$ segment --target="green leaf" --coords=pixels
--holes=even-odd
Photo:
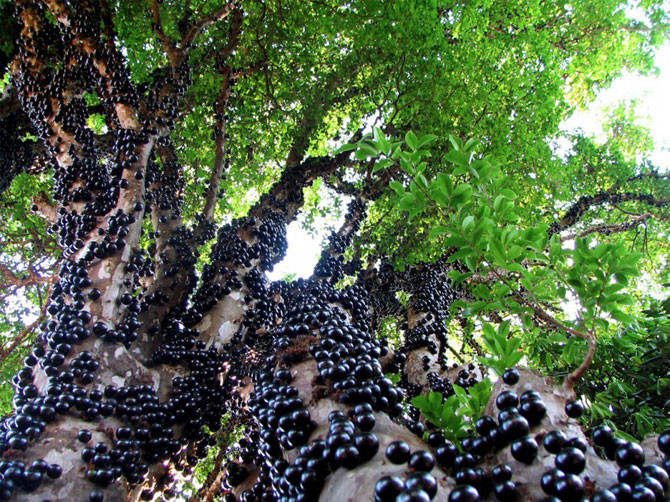
[[[494,211],[497,212],[500,210],[501,206],[505,199],[505,196],[503,195],[499,195],[495,198],[493,206],[494,207]]]
[[[438,392],[431,391],[429,394],[428,401],[435,407],[441,405],[443,398],[442,394]]]
[[[379,141],[379,139],[386,137],[382,130],[378,126],[374,126],[373,129],[373,135],[374,141]]]
[[[464,232],[468,232],[474,225],[475,221],[474,216],[470,215],[464,218],[461,226]]]
[[[462,402],[467,399],[467,394],[465,390],[460,386],[458,385],[454,385],[453,388],[455,394],[461,402]]]
[[[426,396],[422,395],[417,395],[419,396],[415,396],[412,400],[412,405],[413,405],[420,410],[424,410],[429,408],[430,404],[429,400]]]
[[[367,144],[360,144],[358,149],[355,154],[356,159],[361,161],[365,160],[370,157],[375,157],[379,153],[376,149],[371,146]]]
[[[389,185],[398,195],[402,195],[405,193],[405,189],[403,185],[399,182],[395,180],[390,180]]]
[[[400,208],[406,211],[411,211],[414,207],[417,201],[415,195],[411,193],[405,193],[405,195],[400,199],[398,204]]]
[[[453,192],[453,197],[469,197],[469,196],[472,192],[472,187],[468,184],[461,184],[457,186],[456,187]]]
[[[467,140],[463,148],[464,150],[469,152],[473,150],[477,144],[477,140],[473,138]]]
[[[428,188],[428,183],[426,179],[423,175],[424,174],[418,174],[414,179],[415,183],[424,190]]]
[[[610,311],[610,315],[615,319],[620,322],[627,324],[631,324],[636,322],[636,318],[617,309],[613,309],[615,310]]]
[[[373,168],[372,172],[373,174],[394,164],[393,163],[392,161],[388,159],[381,159],[376,162],[374,167]]]
[[[466,172],[468,168],[469,158],[465,152],[456,150],[453,150],[444,155],[444,159],[455,165],[460,167],[460,170],[455,170],[454,173],[456,175],[461,174]]]
[[[334,152],[333,156],[334,155],[337,155],[344,152],[355,150],[358,146],[355,144],[345,144],[341,146]]]
[[[437,135],[431,134],[426,134],[421,137],[418,141],[417,148],[419,149],[424,147],[431,143],[436,139],[437,139]]]
[[[438,173],[436,180],[439,188],[443,190],[446,194],[451,195],[453,191],[453,182],[450,176],[449,176],[444,173]]]
[[[419,145],[417,137],[414,132],[413,133],[411,130],[406,133],[405,137],[405,141],[411,150],[416,151],[419,147]]]

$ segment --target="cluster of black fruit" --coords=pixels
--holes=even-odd
[[[11,496],[16,486],[21,486],[27,491],[32,491],[38,487],[43,479],[56,479],[60,477],[62,473],[62,469],[60,465],[56,464],[49,464],[43,460],[37,460],[28,465],[21,461],[2,460],[0,463],[0,500],[8,500]]]
[[[568,438],[561,430],[552,430],[542,437],[532,435],[531,429],[539,425],[546,414],[546,408],[539,393],[530,389],[519,396],[511,390],[504,390],[496,396],[497,418],[487,415],[480,417],[474,424],[477,434],[461,439],[459,447],[446,440],[441,432],[435,431],[428,434],[428,442],[435,450],[435,457],[444,470],[454,478],[456,485],[448,495],[449,502],[474,502],[491,497],[504,502],[525,500],[521,486],[513,480],[513,469],[507,464],[496,465],[490,472],[479,465],[488,455],[509,447],[512,457],[522,464],[533,464],[541,447],[554,456],[554,468],[544,473],[539,480],[525,480],[532,483],[538,482],[547,496],[545,502],[562,502],[583,500],[591,491],[589,500],[596,502],[628,502],[637,501],[662,502],[670,487],[668,475],[670,460],[666,459],[663,465],[644,464],[645,456],[641,446],[616,438],[607,425],[593,429],[592,444],[601,450],[609,460],[616,460],[619,467],[618,483],[609,488],[593,492],[585,478],[580,477],[586,466],[586,454],[589,443],[580,437]],[[405,481],[395,476],[384,476],[375,486],[375,501],[400,500],[429,501],[436,495],[431,478],[408,485],[409,478]],[[389,444],[386,456],[394,463],[402,464],[410,458],[409,446],[401,441]],[[567,403],[565,410],[569,417],[578,418],[585,409],[579,400]],[[658,438],[658,448],[670,457],[670,431],[666,431]],[[510,368],[503,375],[504,382],[512,386],[519,381],[519,371]]]
[[[152,86],[147,96],[144,101],[149,109],[152,110],[152,119],[155,121],[154,126],[165,127],[173,129],[175,125],[175,121],[179,115],[179,100],[185,93],[192,83],[191,70],[187,61],[183,61],[180,65],[175,68],[159,68],[152,72]]]
[[[185,226],[179,226],[172,231],[167,241],[167,245],[173,250],[174,258],[172,261],[168,256],[161,256],[161,264],[163,267],[165,277],[172,277],[176,276],[180,269],[191,271],[196,262],[198,256],[196,251],[194,251],[194,236],[193,231]],[[174,288],[177,284],[171,284],[169,288]]]
[[[217,241],[211,251],[212,263],[209,267],[221,267],[227,264],[235,267],[250,268],[254,260],[261,259],[269,267],[271,263],[275,263],[283,257],[287,246],[285,231],[285,227],[274,212],[267,212],[264,218],[247,217],[236,220],[230,224],[225,225],[220,228],[217,237]],[[250,245],[240,236],[238,232],[246,232],[253,233],[257,238],[257,242]]]
[[[436,264],[413,267],[410,271],[409,283],[412,287],[411,305],[415,315],[426,314],[418,320],[415,326],[407,331],[402,351],[407,353],[425,347],[432,355],[437,355],[442,370],[447,370],[447,360],[445,354],[447,339],[447,330],[446,323],[449,313],[449,307],[456,297],[456,292],[451,286],[451,282],[447,276],[447,270],[440,262]]]
[[[177,195],[183,191],[185,182],[180,168],[176,160],[171,158],[163,157],[161,167],[155,159],[153,154],[147,165],[146,173],[145,177],[147,190],[145,199],[147,202],[147,211],[157,210],[158,214],[165,218],[164,223],[181,213],[182,200]],[[169,150],[174,149],[168,136],[167,138],[161,138],[157,144],[158,148],[165,148]]]
[[[372,458],[379,449],[379,441],[376,435],[368,430],[374,426],[374,420],[368,425],[356,424],[340,411],[334,411],[329,414],[329,428],[325,439],[317,439],[299,449],[299,455],[292,464],[282,460],[274,461],[272,468],[276,495],[281,498],[294,497],[298,500],[314,500],[318,498],[328,475],[339,468],[352,469]],[[360,416],[373,416],[371,406],[367,404],[359,404],[352,411],[353,420]]]
[[[409,444],[401,440],[390,442],[385,451],[385,455],[390,462],[397,465],[407,464],[407,471],[408,475],[404,480],[400,476],[392,475],[384,476],[375,484],[374,493],[374,501],[379,502],[393,501],[402,502],[419,502],[432,500],[437,493],[438,489],[437,479],[431,473],[436,463],[435,455],[424,450],[411,451]]]
[[[371,308],[373,315],[371,319],[371,327],[376,330],[379,326],[382,320],[391,316],[395,317],[400,316],[406,317],[406,309],[396,296],[396,292],[403,290],[403,283],[399,273],[395,270],[392,261],[387,257],[383,257],[380,261],[378,268],[360,275],[357,282],[369,293]]]
[[[431,391],[440,392],[444,397],[448,397],[454,394],[453,386],[456,385],[465,389],[473,386],[479,382],[475,364],[470,363],[467,368],[461,369],[456,375],[452,383],[448,376],[442,377],[437,373],[433,371],[429,371],[426,376],[428,385]],[[454,370],[458,367],[457,363],[453,363],[452,367]]]
[[[167,301],[163,292],[143,298],[135,292],[140,277],[153,274],[153,263],[144,253],[134,251],[125,269],[124,292],[119,296],[120,316],[114,325],[92,320],[86,304],[101,300],[102,292],[93,287],[88,272],[91,266],[124,250],[129,229],[151,211],[151,202],[158,206],[159,219],[179,216],[179,199],[157,185],[173,184],[172,189],[179,189],[179,176],[170,177],[170,165],[161,169],[150,161],[147,180],[143,169],[137,169],[142,149],[163,127],[172,128],[178,112],[177,101],[191,81],[187,65],[172,70],[161,79],[156,79],[147,101],[148,117],[140,120],[144,129],[137,131],[122,128],[114,113],[114,104],[137,105],[139,95],[130,84],[125,66],[118,55],[104,46],[86,55],[74,38],[101,39],[97,4],[84,3],[73,6],[68,28],[61,32],[45,18],[43,8],[28,2],[17,2],[17,16],[27,4],[32,19],[40,19],[37,29],[26,29],[20,46],[19,69],[15,82],[21,104],[51,156],[68,155],[69,162],[54,163],[55,199],[62,203],[59,220],[49,231],[57,233],[66,258],[48,306],[50,320],[43,325],[40,340],[16,377],[15,414],[3,420],[0,429],[0,451],[24,451],[43,431],[48,423],[66,414],[95,422],[113,414],[123,424],[108,441],[100,441],[81,450],[89,479],[103,488],[122,476],[132,484],[141,483],[150,465],[168,459],[186,474],[199,456],[204,455],[211,440],[203,432],[204,425],[217,429],[226,404],[232,399],[218,380],[225,357],[195,338],[199,333],[176,322],[177,311],[157,334],[165,341],[153,354],[153,363],[180,364],[187,368],[188,376],[174,380],[172,395],[161,403],[153,386],[106,387],[103,392],[92,386],[99,378],[99,362],[88,349],[91,334],[109,343],[122,343],[128,347],[138,335],[139,313],[154,302]],[[7,499],[16,487],[34,491],[45,477],[56,477],[60,470],[39,460],[26,467],[20,461],[2,462],[0,485],[0,498]],[[101,152],[91,131],[85,127],[87,111],[82,100],[68,97],[69,90],[74,97],[84,90],[95,90],[105,108],[114,139],[109,152]],[[167,238],[181,265],[192,265],[195,258],[186,244],[194,239],[188,231],[177,229]],[[122,190],[143,184],[149,188],[147,202],[136,201],[130,208],[113,212]],[[276,233],[282,234],[269,223],[259,232],[259,246],[265,253]],[[55,122],[74,138],[67,149],[50,124]],[[166,477],[158,481],[165,497],[169,497],[171,480]],[[105,60],[104,75],[99,75],[94,59]],[[47,381],[38,387],[33,378],[41,372]],[[92,491],[91,500],[103,500],[102,491]],[[83,430],[78,437],[87,444],[91,437]],[[149,489],[142,494],[143,499],[151,499],[155,494]],[[67,57],[69,65],[58,65],[58,59]],[[184,319],[191,326],[195,321],[193,315]],[[89,236],[96,228],[99,241]],[[169,147],[168,142],[159,140],[159,147]],[[30,66],[36,61],[44,64],[41,68]],[[167,276],[176,272],[168,265]],[[233,286],[242,287],[237,278]]]
[[[645,453],[639,445],[615,437],[613,432],[608,426],[599,426],[592,431],[592,443],[596,448],[601,449],[607,459],[616,462],[619,469],[617,476],[618,483],[594,494],[591,498],[593,502],[628,501],[655,501],[666,500],[670,487],[670,430],[663,432],[659,437],[657,443],[659,449],[666,457],[662,465],[645,464]],[[550,479],[557,479],[554,483],[554,488],[558,487],[558,480],[562,479],[561,473],[554,470],[546,474],[547,489],[542,485],[546,492],[551,494],[552,487]],[[569,469],[563,469],[563,473],[570,473]]]
[[[396,297],[396,291],[405,291],[411,294],[410,305],[414,316],[417,320],[410,330],[407,321],[400,323],[399,329],[404,333],[404,343],[397,351],[392,365],[388,370],[394,372],[401,371],[407,359],[408,354],[416,350],[425,350],[437,358],[440,370],[445,371],[449,368],[446,355],[447,339],[446,320],[449,314],[449,308],[457,296],[457,291],[451,286],[451,282],[447,275],[450,269],[445,257],[434,264],[421,264],[409,267],[403,272],[395,270],[391,261],[386,259],[380,263],[378,270],[364,274],[359,279],[360,284],[369,292],[375,315],[372,321],[374,327],[378,327],[380,320],[390,315],[395,316],[399,315],[406,316],[407,309]],[[430,359],[424,358],[424,371],[431,372]]]
[[[330,282],[334,284],[341,280],[344,274],[343,255],[344,251],[348,248],[352,241],[354,236],[358,231],[366,213],[366,205],[364,201],[358,198],[354,198],[349,204],[345,219],[347,230],[344,234],[338,234],[334,230],[328,238],[328,246],[322,253],[314,269],[314,277],[319,278],[327,278]],[[355,270],[349,270],[348,273],[355,272]]]
[[[351,469],[373,457],[379,447],[379,441],[371,431],[376,424],[375,411],[385,411],[398,415],[401,411],[402,394],[383,374],[378,361],[388,350],[362,328],[369,325],[368,305],[363,290],[357,286],[337,291],[328,282],[300,280],[280,287],[288,309],[283,313],[283,324],[272,332],[273,347],[268,347],[261,371],[253,375],[256,384],[247,404],[255,419],[256,428],[247,424],[246,456],[230,466],[223,489],[229,489],[242,483],[253,467],[261,469],[257,482],[241,494],[241,500],[275,500],[289,497],[298,500],[314,500],[319,494],[327,476],[338,467]],[[291,384],[294,378],[289,368],[311,357],[315,359],[319,373],[316,382],[324,398],[330,398],[350,407],[348,415],[341,411],[333,411],[330,415],[330,428],[325,438],[306,443],[315,426],[306,405],[298,396],[299,390]],[[284,458],[284,452],[298,448],[299,456],[290,464]],[[255,441],[257,445],[254,456],[247,447]]]
[[[19,174],[32,168],[37,162],[40,156],[38,143],[26,139],[26,135],[34,135],[35,132],[25,114],[21,110],[4,111],[0,105],[0,136],[3,140],[0,144],[0,165],[4,166],[0,173],[0,194],[8,188],[14,178]],[[9,96],[4,99],[9,100]]]
[[[379,359],[387,353],[387,349],[365,331],[351,327],[333,325],[328,323],[320,329],[320,342],[310,346],[310,352],[316,361],[320,377],[331,384],[334,390],[339,393],[339,401],[344,404],[353,405],[359,403],[369,403],[375,411],[385,411],[392,415],[399,415],[402,410],[401,402],[403,395],[383,373]]]
[[[203,424],[216,429],[229,397],[216,380],[225,358],[192,337],[198,333],[175,324],[164,333],[166,342],[154,356],[154,360],[166,359],[170,363],[180,363],[191,370],[188,377],[174,379],[172,396],[165,402],[160,402],[153,387],[148,385],[121,387],[107,386],[104,391],[90,390],[83,386],[92,382],[99,364],[89,351],[81,351],[66,363],[66,357],[72,350],[72,344],[62,339],[57,325],[68,317],[68,337],[78,337],[77,332],[87,337],[89,332],[81,318],[86,311],[80,311],[78,316],[58,314],[46,326],[49,350],[44,350],[39,344],[26,359],[26,365],[14,379],[18,391],[14,403],[17,413],[3,421],[0,427],[0,450],[26,450],[30,442],[36,439],[48,423],[65,414],[72,414],[86,420],[96,420],[112,415],[129,426],[118,427],[113,445],[109,448],[103,441],[81,451],[82,460],[88,464],[87,478],[103,488],[122,475],[131,483],[141,483],[149,465],[166,459],[178,461],[186,439],[206,447],[209,441],[202,432]],[[30,491],[38,487],[45,471],[38,475],[32,468],[18,472],[21,463],[8,465],[13,468],[0,481],[1,497],[8,498],[15,486]],[[33,369],[38,363],[48,378],[43,396],[32,382]],[[91,435],[85,431],[79,434],[80,441],[89,442]],[[174,425],[180,426],[182,439],[174,439]],[[100,499],[99,491],[93,491],[91,501]],[[52,466],[49,471],[51,478],[58,468]],[[72,314],[72,308],[63,312]]]

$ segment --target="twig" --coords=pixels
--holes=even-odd
[[[574,336],[578,337],[587,341],[589,347],[586,355],[580,366],[567,376],[564,383],[565,389],[571,389],[574,385],[588,369],[593,359],[597,345],[595,337],[592,331],[583,332],[570,327],[559,321],[531,302],[522,294],[518,291],[503,277],[499,275],[499,279],[510,288],[512,294],[533,311],[538,318],[551,325]],[[497,270],[493,269],[493,272],[497,274]]]
[[[649,213],[646,213],[625,221],[620,224],[613,224],[609,225],[605,224],[593,226],[581,232],[566,235],[561,237],[561,241],[565,241],[583,237],[593,233],[600,233],[608,235],[614,233],[618,233],[626,231],[636,227],[650,219],[653,216]]]
[[[39,325],[46,316],[46,309],[48,305],[48,301],[43,303],[40,313],[35,321],[28,326],[11,341],[10,344],[4,347],[0,351],[0,364],[2,364],[7,357],[13,352],[15,348],[25,341],[25,340]],[[50,285],[47,297],[51,294],[51,287]]]

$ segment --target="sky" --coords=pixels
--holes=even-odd
[[[650,128],[654,140],[655,148],[649,159],[662,171],[670,170],[670,44],[666,44],[656,53],[656,64],[660,71],[659,75],[647,77],[626,73],[612,83],[611,87],[601,92],[588,108],[575,113],[560,126],[562,130],[569,131],[581,128],[587,135],[603,138],[601,122],[607,108],[615,106],[625,100],[638,99],[636,111],[642,124]],[[277,265],[272,273],[268,274],[271,280],[278,280],[289,274],[295,274],[299,277],[309,277],[318,259],[323,241],[329,235],[329,230],[316,223],[317,232],[311,235],[302,229],[301,217],[289,225],[287,230],[288,248],[285,259]],[[341,219],[334,223],[336,229],[342,223]]]
[[[627,73],[615,81],[610,88],[602,91],[587,110],[580,111],[574,114],[562,124],[562,129],[566,131],[582,128],[588,135],[593,135],[601,139],[603,134],[601,123],[604,110],[608,107],[616,106],[620,101],[635,99],[639,100],[636,112],[641,118],[640,122],[650,128],[656,148],[650,156],[651,161],[662,170],[670,169],[670,44],[666,44],[657,52],[655,60],[660,70],[660,74],[656,77],[646,77]]]

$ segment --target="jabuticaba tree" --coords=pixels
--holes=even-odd
[[[602,424],[588,438],[577,419],[583,410],[574,385],[589,367],[571,368],[562,387],[536,370],[508,368],[468,423],[466,436],[450,437],[442,423],[461,416],[428,417],[416,400],[471,396],[489,381],[473,322],[456,305],[477,300],[488,285],[516,279],[496,270],[454,282],[472,266],[457,247],[428,246],[426,219],[409,222],[393,191],[411,184],[403,164],[390,154],[403,141],[413,145],[411,129],[485,138],[487,152],[517,160],[509,174],[530,207],[544,196],[531,182],[544,183],[557,163],[542,146],[571,108],[624,70],[651,70],[653,51],[667,35],[666,15],[659,3],[648,2],[643,11],[649,23],[628,19],[621,2],[603,1],[587,6],[548,2],[465,6],[413,1],[296,2],[198,1],[19,0],[0,3],[3,19],[0,116],[3,212],[20,197],[32,197],[32,210],[46,219],[47,238],[58,242],[57,270],[32,345],[11,344],[13,351],[28,350],[13,379],[13,410],[0,422],[0,500],[288,500],[465,501],[488,500],[661,500],[668,494],[670,432],[642,445],[623,440]],[[626,190],[592,183],[584,194],[563,194],[543,212],[546,238],[574,229],[575,236],[625,233],[667,218],[667,174],[621,171]],[[287,254],[287,228],[305,206],[305,193],[316,180],[349,200],[342,226],[331,234],[310,279],[271,282],[267,274]],[[579,338],[580,332],[555,319],[546,305],[510,285],[507,297],[532,313],[529,326]],[[51,195],[8,189],[26,176],[50,181]],[[602,220],[602,211],[618,204],[643,212],[630,221]],[[28,257],[18,240],[1,253],[3,271]],[[212,450],[216,457],[198,491],[188,483]],[[447,134],[425,141],[437,159],[449,150]],[[508,326],[506,312],[490,311],[487,322]],[[380,335],[389,319],[398,324],[395,341]],[[427,178],[442,175],[438,161],[421,166]],[[221,443],[222,423],[237,432]]]

